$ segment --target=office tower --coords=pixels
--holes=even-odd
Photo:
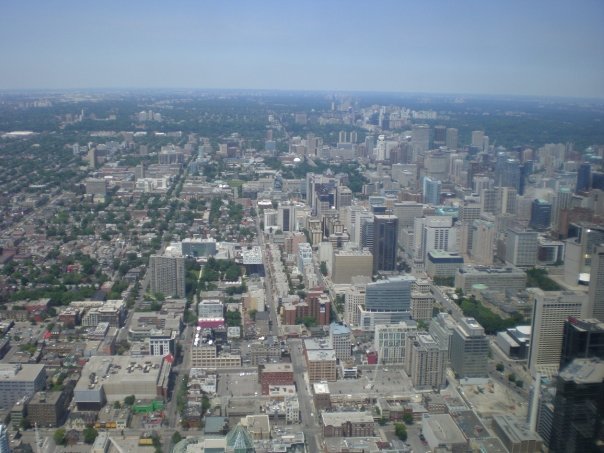
[[[398,233],[398,219],[392,215],[375,215],[373,224],[374,226],[374,237],[373,246],[374,272],[383,271],[396,271],[398,245],[397,241]]]
[[[558,192],[553,198],[552,203],[552,216],[551,225],[552,231],[558,235],[564,229],[561,221],[565,212],[571,208],[573,195],[569,188],[561,188]]]
[[[344,317],[344,322],[350,326],[358,326],[360,313],[359,312],[359,307],[363,307],[365,305],[366,293],[366,289],[365,285],[354,285],[347,289],[345,294]]]
[[[574,285],[579,281],[581,274],[593,272],[591,271],[595,261],[597,266],[601,266],[600,256],[597,250],[598,246],[604,244],[604,227],[587,222],[580,221],[570,224],[569,233],[570,238],[565,241],[565,256],[564,263],[565,281]],[[601,285],[594,285],[593,289],[590,284],[591,291],[594,291],[594,303],[602,303],[602,298]],[[594,273],[594,280],[597,281],[600,271]],[[594,317],[600,319],[597,315],[589,315],[586,317]],[[592,255],[596,259],[592,261]]]
[[[364,276],[371,279],[373,272],[373,255],[368,249],[361,250],[334,250],[331,279],[334,284],[351,284],[354,277],[359,276]]]
[[[413,157],[412,161],[415,162],[418,160],[418,156],[422,154],[429,150],[430,134],[430,129],[429,125],[425,124],[417,124],[412,126],[412,132],[411,141],[413,153]]]
[[[10,451],[9,437],[6,425],[2,424],[0,424],[0,453],[10,453],[11,449]]]
[[[337,195],[336,202],[336,208],[339,209],[352,205],[352,199],[353,197],[352,192],[349,187],[343,185],[339,185],[336,190]]]
[[[374,228],[375,230],[374,218],[366,216],[361,218],[360,231],[361,229],[360,240],[360,244],[362,248],[367,248],[373,251],[374,241]]]
[[[407,338],[405,357],[405,368],[412,380],[413,388],[420,390],[424,390],[442,388],[446,385],[446,376],[447,350],[441,347],[437,341],[429,334],[415,334]]]
[[[472,178],[472,186],[473,192],[477,194],[481,194],[484,189],[491,189],[493,185],[493,179],[487,176],[483,176],[477,175]]]
[[[523,185],[522,183],[523,171],[521,167],[521,163],[516,159],[508,158],[504,153],[500,153],[497,157],[495,169],[495,186],[504,187],[511,187],[516,189],[519,194],[523,194]]]
[[[553,419],[549,447],[549,451],[556,452],[602,452],[601,437],[604,413],[604,360],[595,359],[575,359],[558,375],[556,385],[556,392],[553,403]]]
[[[167,253],[163,255],[150,255],[149,265],[151,290],[154,293],[159,293],[167,297],[172,297],[183,298],[186,296],[185,285],[185,261],[184,257]]]
[[[336,358],[341,361],[349,361],[352,355],[351,330],[346,326],[334,322],[329,325],[329,335],[331,346],[335,350]]]
[[[441,348],[447,351],[446,359],[449,363],[451,352],[451,343],[456,323],[453,317],[449,314],[445,312],[441,312],[431,320],[428,331],[433,338],[437,341]]]
[[[480,378],[488,376],[488,368],[489,340],[485,334],[484,329],[474,318],[469,317],[465,317],[460,319],[458,324],[455,326],[451,340],[451,355],[450,353],[451,367],[460,379],[469,378]]]
[[[576,190],[575,193],[579,193],[589,191],[591,184],[591,164],[584,162],[579,167],[577,174]]]
[[[505,259],[507,263],[511,264],[518,267],[532,267],[536,265],[537,260],[538,238],[538,232],[526,230],[518,227],[511,227],[507,229],[506,248],[506,255]]]
[[[423,201],[425,204],[436,205],[440,205],[440,200],[442,184],[440,180],[434,180],[429,177],[424,177],[422,187],[423,185]]]
[[[564,323],[563,338],[560,365],[560,369],[564,369],[573,360],[577,358],[591,358],[595,357],[604,360],[604,324],[596,319],[581,319],[570,317]]]
[[[536,230],[546,230],[550,227],[551,221],[552,207],[551,203],[541,199],[535,199],[532,203],[531,208],[530,227]]]
[[[484,135],[484,131],[472,131],[471,136],[471,146],[474,147],[478,148],[483,151]]]
[[[367,284],[365,292],[365,308],[367,311],[380,312],[404,312],[406,317],[410,311],[411,297],[411,289],[415,279],[409,276],[397,276]]]
[[[457,229],[453,225],[453,218],[449,216],[431,216],[423,218],[416,218],[414,228],[414,239],[415,243],[414,252],[414,260],[418,262],[425,263],[426,257],[429,252],[437,250],[441,250],[449,252],[454,252],[458,251],[457,242]]]
[[[446,136],[447,130],[446,126],[440,125],[436,125],[434,128],[434,137],[433,144],[435,148],[443,146],[447,145],[446,144]]]
[[[417,331],[417,327],[415,322],[408,322],[402,321],[395,324],[381,324],[375,325],[374,334],[374,348],[378,355],[378,360],[380,364],[404,364],[405,360],[405,347],[406,339]]]
[[[534,376],[538,373],[548,376],[555,374],[559,368],[564,330],[564,322],[570,317],[580,317],[587,297],[580,293],[569,291],[551,291],[545,292],[539,289],[533,289],[533,305],[531,341],[528,364],[531,375]]]
[[[458,129],[454,128],[447,128],[446,133],[446,144],[447,148],[454,150],[458,149]]]
[[[277,220],[279,228],[284,232],[297,231],[295,219],[295,205],[289,202],[280,202],[278,208],[278,216]]]
[[[427,151],[424,158],[424,167],[425,175],[433,180],[444,180],[448,179],[449,173],[449,167],[450,153],[439,150]]]
[[[399,203],[395,203],[393,207],[393,213],[398,219],[399,228],[411,228],[414,226],[414,222],[415,218],[422,217],[424,208],[423,204],[415,202],[409,201],[404,201]]]
[[[492,265],[494,261],[494,247],[496,236],[496,231],[494,222],[481,219],[473,221],[472,229],[473,229],[471,249],[471,254],[472,258],[477,264],[486,265]]]
[[[31,397],[35,393],[43,389],[46,384],[46,375],[45,366],[41,364],[8,364],[2,363],[0,366],[0,407],[9,411],[16,402],[24,397]]]
[[[586,317],[590,318],[594,318],[604,323],[604,244],[595,247],[595,249],[591,255],[591,266],[588,301],[586,309]]]

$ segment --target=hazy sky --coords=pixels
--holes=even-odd
[[[115,87],[234,88],[395,91],[414,92],[583,96],[604,98],[604,0],[507,0],[503,1],[477,0],[310,1],[304,0],[120,1],[5,0],[0,3],[0,89],[43,88],[111,88]]]

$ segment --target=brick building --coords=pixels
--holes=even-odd
[[[276,385],[290,385],[294,384],[293,368],[290,363],[278,363],[276,364],[267,364],[259,366],[259,373],[258,373],[263,395],[269,395],[269,387]]]

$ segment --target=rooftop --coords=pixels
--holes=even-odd
[[[322,412],[321,415],[322,421],[324,426],[332,426],[336,427],[341,426],[346,422],[357,423],[373,423],[373,416],[368,412]]]

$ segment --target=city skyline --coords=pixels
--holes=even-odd
[[[486,4],[482,2],[381,2],[377,5],[353,5],[337,1],[324,4],[312,1],[297,6],[273,2],[200,5],[194,2],[179,1],[169,7],[161,3],[121,4],[113,1],[89,6],[70,1],[5,5],[0,23],[0,54],[6,63],[0,77],[0,89],[175,88],[313,90],[520,95],[604,98],[604,30],[599,26],[604,16],[604,3],[588,0],[577,3],[540,1],[527,3]]]

